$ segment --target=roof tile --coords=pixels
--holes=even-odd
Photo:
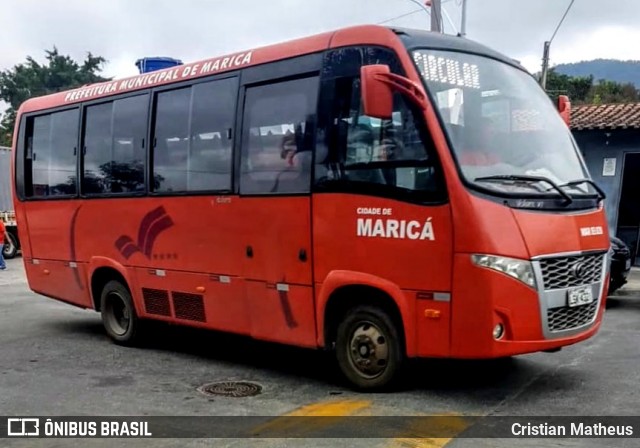
[[[616,104],[584,105],[572,106],[571,117],[571,130],[577,130],[604,129],[622,129],[629,128],[640,129],[640,103],[620,103]]]

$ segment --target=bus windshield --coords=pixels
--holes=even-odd
[[[589,177],[568,129],[550,100],[530,75],[512,66],[491,58],[459,52],[420,49],[413,52],[413,58],[422,76],[445,126],[458,164],[463,175],[470,182],[503,192],[516,193],[557,193],[549,183],[534,180],[541,177],[551,181],[571,195],[590,194],[595,193],[588,182],[571,182]]]

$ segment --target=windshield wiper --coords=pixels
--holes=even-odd
[[[578,185],[583,183],[587,183],[593,187],[597,192],[600,196],[599,199],[602,200],[606,198],[606,194],[605,193],[593,180],[584,178],[585,179],[578,179],[559,185],[559,187],[569,187]]]
[[[563,197],[565,201],[565,205],[570,205],[573,201],[570,195],[566,193],[563,189],[550,179],[546,177],[541,176],[521,175],[495,175],[491,176],[480,177],[473,180],[476,182],[479,181],[516,181],[539,182],[543,182],[547,183]],[[582,179],[580,183],[583,183]]]

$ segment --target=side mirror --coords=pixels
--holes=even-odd
[[[571,114],[571,103],[568,96],[564,95],[560,95],[558,98],[558,102],[557,107],[560,114],[562,118],[565,122],[567,126],[570,126]]]
[[[384,82],[385,77],[391,73],[388,65],[366,65],[361,68],[361,90],[363,107],[365,115],[381,119],[390,119],[393,111],[393,99],[391,86]]]
[[[398,91],[405,95],[409,100],[413,102],[422,109],[426,109],[427,99],[422,86],[402,76],[391,73],[390,69],[388,65],[366,65],[361,68],[361,92],[363,107],[363,113],[368,116],[381,119],[391,119],[393,110],[393,92]]]

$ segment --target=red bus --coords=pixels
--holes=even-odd
[[[368,390],[390,384],[409,357],[494,358],[556,349],[591,337],[601,325],[607,281],[609,240],[601,190],[592,182],[574,140],[554,106],[533,78],[515,61],[470,40],[422,31],[359,26],[28,100],[19,109],[14,142],[15,204],[29,286],[36,293],[100,312],[107,334],[118,343],[133,344],[145,320],[151,319],[247,335],[254,338],[305,347],[334,350],[343,373],[357,387]]]

